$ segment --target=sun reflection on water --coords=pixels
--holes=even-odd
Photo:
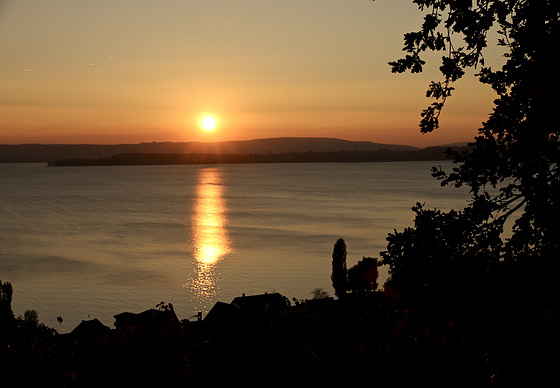
[[[227,219],[226,215],[227,210],[223,195],[223,189],[220,170],[212,168],[199,169],[199,172],[192,223],[192,244],[195,261],[195,273],[189,285],[194,294],[199,309],[206,310],[217,292],[218,263],[232,252],[231,242],[226,231]]]

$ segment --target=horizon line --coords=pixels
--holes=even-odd
[[[312,136],[304,136],[300,137],[296,136],[280,136],[278,137],[256,138],[252,139],[238,140],[206,141],[144,141],[133,143],[57,143],[36,143],[32,142],[26,143],[0,143],[1,146],[24,146],[29,145],[52,146],[112,146],[131,145],[154,144],[177,144],[198,143],[203,144],[224,143],[244,142],[283,139],[317,139],[336,140],[354,143],[369,143],[381,145],[402,146],[410,147],[419,149],[433,147],[465,145],[473,141],[463,141],[425,146],[415,146],[406,144],[390,143],[384,143],[367,140],[350,140],[341,138],[321,136],[316,137]]]

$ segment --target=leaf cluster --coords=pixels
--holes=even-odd
[[[387,284],[399,293],[402,298],[409,301],[420,301],[427,298],[436,300],[444,293],[470,286],[485,272],[493,259],[498,257],[502,241],[500,237],[501,229],[489,221],[491,216],[492,204],[483,199],[479,200],[463,211],[455,211],[443,212],[436,209],[426,209],[418,202],[412,209],[415,214],[414,227],[405,228],[402,232],[395,231],[387,236],[387,250],[381,253],[383,265],[388,265],[391,277]]]
[[[513,239],[517,249],[536,249],[538,245],[549,244],[560,231],[553,220],[560,216],[559,196],[560,128],[557,111],[559,104],[560,79],[556,64],[554,48],[560,40],[560,2],[549,0],[413,0],[426,13],[421,30],[415,33],[406,34],[404,50],[410,54],[391,64],[393,72],[420,71],[423,64],[420,54],[427,50],[442,50],[441,44],[445,44],[446,55],[442,57],[441,71],[444,81],[430,83],[426,96],[435,100],[422,114],[420,125],[422,133],[430,132],[438,128],[441,111],[452,90],[451,84],[462,77],[466,68],[482,66],[477,76],[481,82],[490,86],[497,94],[494,109],[467,151],[449,152],[456,165],[450,173],[434,168],[432,174],[444,185],[469,186],[475,199],[493,192],[491,199],[494,211],[493,220],[500,228],[510,216],[522,212],[515,225]],[[506,50],[503,67],[497,70],[484,66],[484,51],[488,42],[488,34],[493,29],[500,35],[496,44]]]
[[[414,0],[421,11],[425,13],[420,31],[405,34],[403,51],[407,53],[403,58],[388,63],[394,73],[401,73],[407,71],[414,73],[422,72],[425,62],[422,58],[422,54],[427,51],[444,51],[441,61],[440,70],[443,76],[443,81],[432,83],[426,93],[427,97],[437,100],[423,111],[420,126],[422,133],[432,132],[439,127],[439,118],[446,100],[454,89],[451,84],[464,76],[466,68],[484,66],[483,50],[487,47],[487,34],[497,23],[502,30],[508,24],[507,19],[509,13],[508,2],[495,0],[479,0],[475,1],[467,0]],[[458,35],[459,39],[453,40]]]

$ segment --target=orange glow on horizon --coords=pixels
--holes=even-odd
[[[423,74],[392,74],[387,63],[400,57],[403,32],[415,29],[421,19],[416,6],[399,2],[366,2],[343,8],[327,1],[319,18],[316,6],[268,2],[236,4],[223,7],[211,2],[178,2],[176,6],[160,9],[155,3],[142,0],[143,5],[134,9],[138,18],[130,16],[130,9],[117,2],[91,2],[91,12],[78,12],[79,7],[69,6],[68,14],[59,12],[44,1],[30,0],[26,2],[12,2],[5,10],[0,41],[3,57],[0,69],[2,96],[0,103],[0,144],[42,143],[47,144],[115,144],[149,142],[213,142],[280,137],[332,137],[349,140],[421,146],[472,140],[481,124],[492,110],[495,94],[473,76],[463,78],[442,114],[440,131],[422,136],[419,131],[420,112],[432,102],[424,96],[430,81],[439,79],[439,54],[425,58],[429,61]],[[138,29],[135,20],[152,19],[154,29]],[[216,119],[214,129],[203,129],[201,122],[206,115]],[[501,52],[489,48],[488,60],[499,65]],[[288,34],[278,34],[278,29],[289,21]],[[203,21],[195,15],[222,15]],[[329,45],[317,44],[327,38]],[[72,0],[61,0],[71,6]]]

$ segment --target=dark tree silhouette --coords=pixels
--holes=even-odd
[[[347,252],[345,241],[340,237],[335,243],[332,255],[332,271],[331,278],[333,287],[335,291],[335,295],[339,298],[343,297],[346,293],[347,285],[347,266],[346,262]]]
[[[489,265],[498,262],[498,258],[492,254],[502,245],[498,230],[492,231],[483,224],[484,217],[479,215],[485,212],[478,207],[485,205],[476,203],[462,211],[454,211],[444,212],[424,209],[418,202],[412,209],[415,213],[414,227],[410,227],[401,232],[389,233],[387,251],[381,253],[383,263],[390,265],[391,277],[386,284],[392,289],[398,291],[403,302],[422,303],[428,302],[438,304],[451,297],[457,292],[462,293],[467,289],[482,285]]]
[[[7,282],[4,283],[0,280],[0,316],[3,318],[8,318],[13,317],[13,313],[11,307],[12,298],[13,294],[13,291],[11,283]]]
[[[311,291],[312,297],[313,300],[329,298],[330,297],[329,293],[322,288],[316,288]]]
[[[4,334],[12,329],[15,323],[15,318],[11,306],[13,291],[11,283],[5,282],[0,281],[0,335]]]
[[[425,14],[421,31],[405,34],[405,57],[390,63],[393,72],[421,72],[425,63],[420,56],[426,51],[445,51],[440,68],[444,81],[431,83],[426,95],[436,101],[423,112],[420,124],[421,132],[426,133],[437,129],[444,104],[454,89],[451,85],[463,76],[467,67],[480,68],[477,76],[481,82],[490,86],[497,94],[494,110],[482,126],[467,152],[448,152],[457,164],[450,173],[434,167],[431,173],[445,185],[469,186],[473,197],[469,216],[447,215],[452,219],[477,223],[468,227],[472,237],[455,244],[455,256],[469,254],[476,249],[490,249],[493,258],[513,262],[530,262],[554,266],[559,252],[560,218],[560,131],[557,110],[560,105],[560,79],[556,64],[556,47],[560,38],[560,2],[555,0],[413,0]],[[397,233],[388,239],[392,245],[384,256],[384,263],[389,264],[395,281],[404,261],[412,259],[405,254],[404,234]],[[497,70],[485,66],[483,54],[493,30],[500,34],[496,44],[505,51],[503,67]],[[515,220],[511,237],[499,245],[495,235],[503,232],[505,221],[514,214]],[[424,220],[426,213],[417,213],[417,222]],[[491,236],[491,240],[484,244],[484,236]],[[440,223],[436,217],[432,222]]]
[[[369,257],[362,257],[364,258],[348,270],[348,290],[354,292],[361,292],[374,291],[377,287],[378,270],[377,265],[377,259]]]

